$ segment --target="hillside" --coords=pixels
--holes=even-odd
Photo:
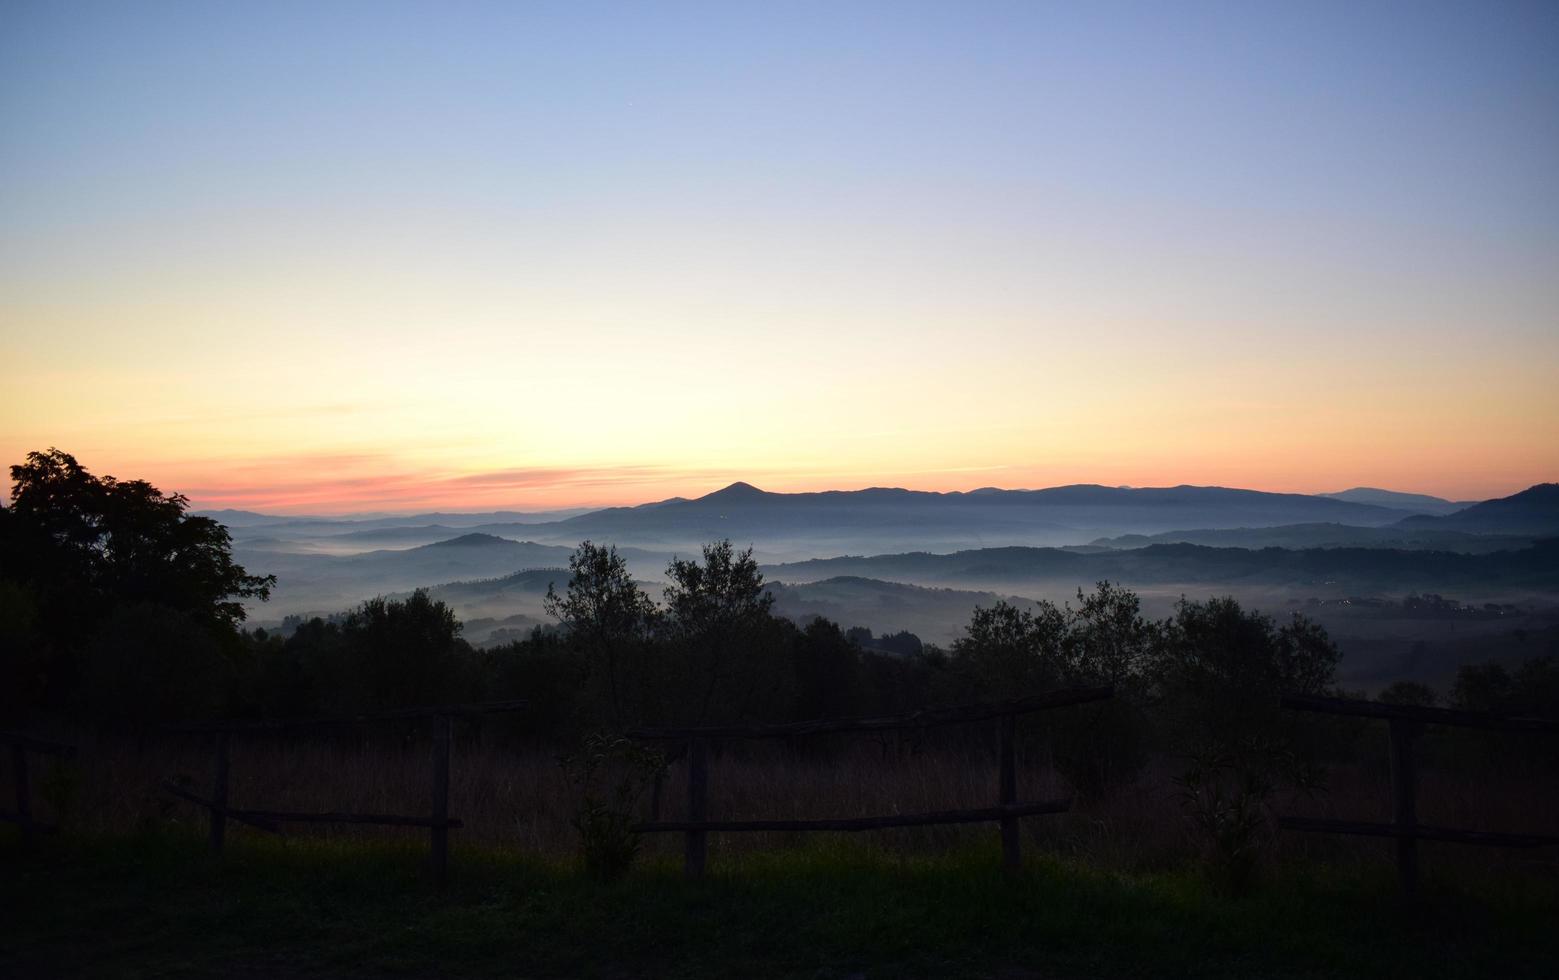
[[[515,541],[482,534],[468,534],[442,542],[401,550],[382,550],[345,556],[237,548],[234,553],[246,567],[260,574],[277,574],[278,581],[270,602],[253,607],[256,614],[267,620],[294,613],[338,611],[374,595],[404,591],[436,583],[507,575],[519,569],[566,566],[572,548]]]
[[[1479,534],[1431,527],[1423,528],[1394,525],[1383,527],[1360,527],[1331,523],[1313,523],[1260,528],[1178,530],[1149,535],[1136,534],[1096,539],[1091,546],[1119,549],[1141,548],[1153,544],[1185,543],[1219,547],[1257,548],[1275,547],[1289,549],[1350,547],[1431,550],[1478,553],[1520,549],[1533,543],[1532,536],[1501,534]]]
[[[976,606],[991,606],[1002,599],[1028,609],[1034,600],[990,592],[926,587],[852,576],[841,576],[817,582],[792,584],[770,582],[776,612],[801,624],[814,617],[824,617],[843,626],[864,625],[880,633],[907,630],[918,635],[923,641],[945,646],[962,633]]]
[[[1377,505],[1410,512],[1434,515],[1448,514],[1468,506],[1467,502],[1460,503],[1429,495],[1387,490],[1370,487],[1356,487],[1343,491],[1320,495],[1350,502]]]
[[[1464,532],[1539,535],[1559,535],[1559,483],[1542,483],[1507,497],[1484,501],[1443,517],[1415,516],[1400,521],[1399,526],[1415,530],[1430,529]]]
[[[526,536],[545,541],[575,541],[588,538],[655,548],[686,548],[725,536],[770,555],[787,558],[910,547],[946,552],[995,544],[1056,545],[1082,544],[1102,534],[1154,533],[1190,527],[1231,528],[1321,522],[1380,527],[1397,522],[1410,511],[1319,496],[1274,493],[1217,487],[1124,488],[1082,485],[1036,490],[987,489],[943,493],[890,488],[804,493],[772,493],[742,482],[696,499],[673,499],[634,507],[608,508],[552,524],[529,526]]]
[[[1154,544],[1140,549],[1079,553],[1050,548],[1016,547],[972,550],[946,554],[917,553],[825,559],[765,566],[766,575],[788,581],[818,581],[839,576],[857,576],[933,585],[985,585],[1050,584],[1069,588],[1105,579],[1131,585],[1170,585],[1300,587],[1317,593],[1353,590],[1428,591],[1462,589],[1487,593],[1501,590],[1552,589],[1559,587],[1559,541],[1547,540],[1525,549],[1481,555],[1379,548],[1291,549],[1216,548],[1189,544]]]

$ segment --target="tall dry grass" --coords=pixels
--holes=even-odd
[[[834,736],[795,742],[717,744],[710,761],[708,812],[711,819],[841,817],[988,806],[998,799],[994,732],[973,727],[934,730],[917,737]],[[423,815],[431,808],[431,742],[423,732],[362,731],[331,735],[235,737],[231,749],[230,802],[237,808]],[[205,812],[161,790],[170,777],[207,796],[212,772],[211,743],[199,737],[82,737],[78,759],[67,764],[32,758],[34,810],[77,834],[113,834],[152,828],[203,828]],[[450,812],[464,822],[454,839],[563,858],[573,852],[577,838],[568,820],[579,795],[558,763],[559,747],[465,730],[456,734],[451,765]],[[1200,846],[1181,808],[1175,760],[1160,756],[1134,781],[1101,800],[1078,800],[1068,814],[1024,820],[1027,846],[1125,871],[1167,869],[1195,860]],[[1418,815],[1423,823],[1471,829],[1559,834],[1559,785],[1530,766],[1484,764],[1485,755],[1443,751],[1421,774]],[[1326,790],[1312,798],[1291,794],[1273,801],[1276,812],[1366,820],[1390,820],[1390,783],[1383,728],[1362,738],[1360,758],[1328,767]],[[1389,865],[1394,855],[1389,841],[1273,832],[1269,859],[1362,867]],[[1425,843],[1425,866],[1499,867],[1559,876],[1559,847],[1525,851]],[[888,830],[861,835],[863,847],[889,856],[937,852],[995,835],[992,826],[967,825]],[[1041,739],[1029,736],[1019,748],[1019,797],[1026,800],[1071,796]],[[811,835],[797,833],[713,834],[713,859],[797,846]],[[356,825],[291,825],[288,835],[354,838],[421,834],[415,830]],[[672,762],[663,789],[662,817],[673,819],[685,811],[685,766]],[[649,853],[676,854],[682,838],[667,833],[646,841]],[[0,759],[0,786],[11,786],[10,758]],[[259,833],[239,826],[231,834]]]

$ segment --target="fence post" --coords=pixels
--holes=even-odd
[[[1416,893],[1418,881],[1418,861],[1417,838],[1410,835],[1417,830],[1416,807],[1416,770],[1413,743],[1421,731],[1421,725],[1416,722],[1393,718],[1389,722],[1390,766],[1393,800],[1393,823],[1401,835],[1397,837],[1397,853],[1400,881],[1403,892],[1410,896]]]
[[[688,821],[701,822],[706,819],[707,777],[707,739],[701,736],[690,739],[688,749]],[[702,830],[688,830],[685,840],[685,873],[688,878],[700,878],[705,870],[707,847],[707,833]]]
[[[1015,756],[1015,714],[1010,713],[1000,716],[1000,758],[999,801],[1003,806],[1017,803]],[[1004,867],[1009,872],[1017,871],[1021,864],[1019,821],[1015,816],[1004,816],[1000,823]]]
[[[12,754],[16,803],[18,822],[25,840],[30,837],[33,825],[30,803],[30,792],[26,749],[22,744],[17,743],[12,746]]]
[[[210,813],[209,846],[213,854],[220,855],[224,849],[226,814],[228,799],[229,777],[229,733],[224,731],[216,733],[213,776],[212,803]]]
[[[448,801],[451,736],[451,718],[441,715],[433,717],[432,789],[431,866],[435,885],[441,889],[447,882],[448,864]]]

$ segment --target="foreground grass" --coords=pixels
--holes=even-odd
[[[437,894],[422,877],[423,846],[239,837],[221,861],[210,860],[193,837],[161,835],[93,841],[54,841],[24,849],[12,836],[0,840],[0,975],[22,977],[361,977],[406,976],[792,977],[1462,977],[1547,975],[1559,952],[1559,900],[1550,881],[1439,882],[1412,908],[1397,900],[1392,881],[1290,868],[1245,899],[1223,898],[1192,873],[1124,877],[1037,857],[1017,877],[1000,874],[994,848],[936,857],[896,858],[847,840],[822,840],[809,849],[742,858],[691,884],[669,863],[644,867],[617,885],[601,886],[560,865],[502,852],[457,851],[452,886]]]

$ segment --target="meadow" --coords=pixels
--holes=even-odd
[[[1077,800],[1071,813],[1023,820],[1024,868],[1003,875],[994,826],[910,828],[859,834],[712,834],[707,879],[682,878],[679,835],[654,835],[625,879],[604,884],[581,873],[570,815],[579,795],[549,746],[499,731],[461,730],[455,738],[449,809],[466,824],[455,832],[450,885],[440,892],[428,880],[426,831],[351,826],[297,827],[278,837],[233,824],[221,859],[207,854],[204,812],[159,790],[166,777],[203,789],[211,747],[198,736],[87,740],[78,762],[46,765],[36,775],[39,815],[62,820],[64,833],[24,842],[12,828],[2,829],[4,976],[394,976],[398,975],[902,977],[1261,976],[1540,976],[1558,949],[1559,859],[1553,849],[1505,850],[1424,844],[1425,889],[1410,903],[1397,892],[1389,842],[1270,831],[1253,887],[1233,895],[1209,871],[1167,760],[1154,760],[1137,779],[1101,800]],[[836,739],[756,744],[715,752],[709,770],[711,818],[842,816],[985,805],[997,794],[990,733],[973,726],[921,739]],[[408,728],[327,738],[235,740],[231,769],[233,805],[421,814],[429,804],[427,739]],[[1555,833],[1553,783],[1520,766],[1485,764],[1499,743],[1446,737],[1432,743],[1421,791],[1421,819],[1445,825]],[[1380,731],[1361,730],[1358,758],[1331,766],[1323,793],[1274,799],[1274,812],[1388,819],[1389,781]],[[1018,757],[1022,798],[1069,795],[1038,732],[1030,732]],[[682,812],[685,765],[670,765],[662,812]]]

